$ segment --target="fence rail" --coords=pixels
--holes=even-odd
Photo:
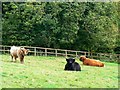
[[[57,56],[72,57],[80,58],[79,57],[79,56],[84,55],[88,57],[97,59],[102,60],[109,61],[113,62],[112,61],[116,62],[120,62],[120,54],[116,54],[106,53],[94,53],[83,51],[68,50],[62,49],[56,49],[50,48],[36,47],[26,46],[22,46],[20,47],[24,47],[30,50],[28,54],[28,55],[41,56],[49,56],[47,55],[51,56],[50,55],[58,57]],[[11,53],[9,51],[11,46],[1,45],[0,46],[0,52],[3,53]]]

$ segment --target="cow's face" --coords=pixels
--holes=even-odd
[[[80,61],[83,61],[87,58],[85,56],[80,56]]]
[[[26,56],[28,53],[28,49],[25,49],[24,51]]]
[[[69,58],[65,60],[68,62],[66,63],[71,64],[75,62],[75,59],[73,58]]]
[[[24,52],[25,55],[27,55],[29,50],[24,48],[21,48]]]

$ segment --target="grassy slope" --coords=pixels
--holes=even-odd
[[[2,76],[2,87],[5,88],[118,88],[118,64],[114,63],[105,63],[105,67],[103,68],[94,67],[86,66],[82,65],[82,64],[80,61],[76,60],[77,62],[81,64],[82,70],[81,72],[64,71],[64,67],[66,63],[65,58],[59,57],[54,57],[32,56],[26,56],[25,58],[25,62],[24,64],[20,64],[19,61],[19,59],[17,63],[10,62],[10,56],[8,55],[2,55],[2,73],[0,73]]]

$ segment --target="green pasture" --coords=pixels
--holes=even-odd
[[[64,67],[66,63],[66,61],[64,57],[57,57],[47,56],[49,57],[41,56],[26,56],[25,59],[25,63],[21,65],[19,60],[15,63],[9,61],[11,60],[10,55],[0,55],[2,58],[1,66],[2,68],[0,72],[0,74],[2,77],[2,88],[118,88],[118,64],[116,63],[103,62],[105,63],[105,67],[96,67],[86,66],[82,65],[82,61],[81,63],[77,58],[76,60],[81,66],[82,70],[81,72],[71,71],[64,71]]]

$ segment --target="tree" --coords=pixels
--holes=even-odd
[[[3,2],[3,15],[2,19],[3,31],[3,44],[8,45],[25,45],[38,46],[45,47],[60,48],[78,50],[82,50],[98,52],[110,52],[117,51],[119,48],[120,43],[119,38],[119,33],[118,26],[120,26],[118,22],[118,20],[120,21],[118,17],[118,3],[112,2],[108,3],[98,2],[86,2],[88,3],[82,2],[52,2]]]
[[[80,44],[81,48],[85,50],[103,52],[101,51],[105,52],[107,49],[107,52],[111,52],[116,46],[116,39],[118,31],[117,26],[117,4],[115,3],[86,3],[86,8],[83,15],[83,19],[81,20],[80,25],[81,29],[80,29],[78,34],[77,44]],[[79,41],[81,42],[78,43],[78,41]]]

